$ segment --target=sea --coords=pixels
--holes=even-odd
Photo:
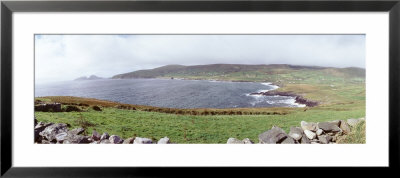
[[[35,83],[35,97],[50,96],[72,96],[93,98],[129,104],[144,105],[172,108],[238,108],[261,107],[304,107],[304,105],[296,103],[294,97],[286,96],[274,96],[252,95],[250,93],[264,92],[277,89],[279,87],[270,83],[244,82],[215,81],[211,80],[194,80],[172,79],[102,79],[98,80],[90,80],[72,81],[56,82],[43,84]]]

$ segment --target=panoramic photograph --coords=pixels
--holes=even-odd
[[[35,39],[35,55],[34,144],[366,144],[366,118],[365,35],[359,34],[334,35],[308,34],[291,35],[211,34],[175,35],[163,34],[151,35],[147,34],[99,35],[68,35],[36,34]]]

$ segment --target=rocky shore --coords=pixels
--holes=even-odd
[[[272,91],[268,91],[266,92],[257,92],[249,94],[251,95],[255,95],[272,96],[286,96],[293,97],[295,98],[295,102],[299,104],[303,104],[307,106],[308,107],[313,107],[318,105],[319,103],[315,101],[311,101],[306,99],[301,96],[294,94],[290,92],[286,92]]]
[[[341,120],[326,122],[314,123],[302,121],[301,120],[300,127],[291,127],[289,132],[287,135],[281,128],[274,126],[269,130],[262,133],[258,136],[259,140],[258,144],[335,144],[339,136],[340,136],[350,133],[352,128],[365,119],[364,117],[359,119],[348,119],[347,121]],[[101,134],[94,130],[91,135],[84,135],[85,129],[81,128],[77,128],[72,130],[68,130],[68,125],[63,123],[49,123],[37,122],[35,117],[34,132],[34,142],[37,144],[171,144],[170,139],[166,137],[161,138],[157,141],[148,138],[138,137],[133,137],[124,139],[116,135],[110,135],[106,132]],[[253,144],[255,143],[248,138],[241,140],[234,138],[229,138],[226,144]]]

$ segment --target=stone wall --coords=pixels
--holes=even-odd
[[[153,140],[146,138],[139,137],[123,139],[116,135],[111,135],[111,136],[107,133],[100,134],[94,130],[90,136],[82,135],[86,129],[81,128],[77,128],[69,131],[67,124],[59,123],[56,124],[52,123],[48,123],[38,122],[35,118],[34,137],[34,142],[37,144],[169,144],[170,142],[168,137],[161,138],[158,142],[153,142]]]
[[[339,136],[341,136],[350,133],[351,129],[357,125],[360,122],[364,120],[365,122],[365,118],[361,118],[357,119],[339,120],[327,122],[321,122],[317,123],[301,121],[299,127],[291,127],[289,133],[287,133],[282,129],[278,127],[274,126],[271,129],[259,134],[259,144],[335,144]],[[250,144],[255,143],[247,138],[241,140],[234,138],[230,138],[227,140],[227,144]]]
[[[287,133],[281,128],[274,126],[269,130],[268,130],[258,135],[259,140],[258,144],[334,144],[339,136],[350,133],[350,129],[366,118],[362,118],[358,119],[338,120],[336,121],[316,123],[301,121],[300,127],[291,127],[289,133]],[[110,135],[107,133],[100,134],[94,130],[91,135],[83,135],[85,129],[81,128],[77,128],[69,131],[67,124],[57,123],[59,124],[38,122],[35,117],[34,136],[34,142],[38,144],[169,144],[171,140],[167,137],[162,138],[157,142],[156,142],[148,138],[137,137],[124,139],[116,135]],[[229,138],[226,144],[253,144],[255,143],[248,138],[241,140],[234,138]]]

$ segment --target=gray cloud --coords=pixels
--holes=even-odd
[[[286,64],[340,67],[365,67],[365,35],[360,35],[35,35],[35,76],[37,82],[70,80],[81,76],[96,75],[104,77],[110,77],[117,74],[143,69],[148,69],[170,64],[192,65],[222,63],[243,64]]]

